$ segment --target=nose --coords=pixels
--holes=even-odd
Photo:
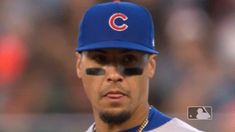
[[[118,66],[116,66],[110,65],[112,66],[108,66],[106,70],[107,72],[107,81],[110,82],[122,82],[123,81],[123,77],[119,70]]]

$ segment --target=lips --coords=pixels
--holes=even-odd
[[[106,97],[110,98],[111,99],[119,99],[124,96],[126,96],[126,94],[120,91],[110,91],[106,93],[105,96]]]

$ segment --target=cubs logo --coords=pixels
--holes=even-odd
[[[122,25],[118,25],[115,23],[116,19],[119,19],[117,18],[124,20],[122,21],[126,21],[128,18],[125,14],[121,13],[116,13],[112,15],[109,19],[109,25],[113,30],[118,31],[123,31],[127,29],[128,27],[128,25],[123,23]]]

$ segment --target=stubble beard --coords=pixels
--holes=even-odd
[[[106,123],[110,125],[119,125],[125,122],[129,119],[130,119],[131,115],[131,112],[125,111],[123,111],[118,113],[104,112],[100,112],[99,115],[101,120]]]

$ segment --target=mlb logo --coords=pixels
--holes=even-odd
[[[212,107],[210,106],[189,106],[187,110],[187,116],[189,120],[211,120],[212,118]]]

